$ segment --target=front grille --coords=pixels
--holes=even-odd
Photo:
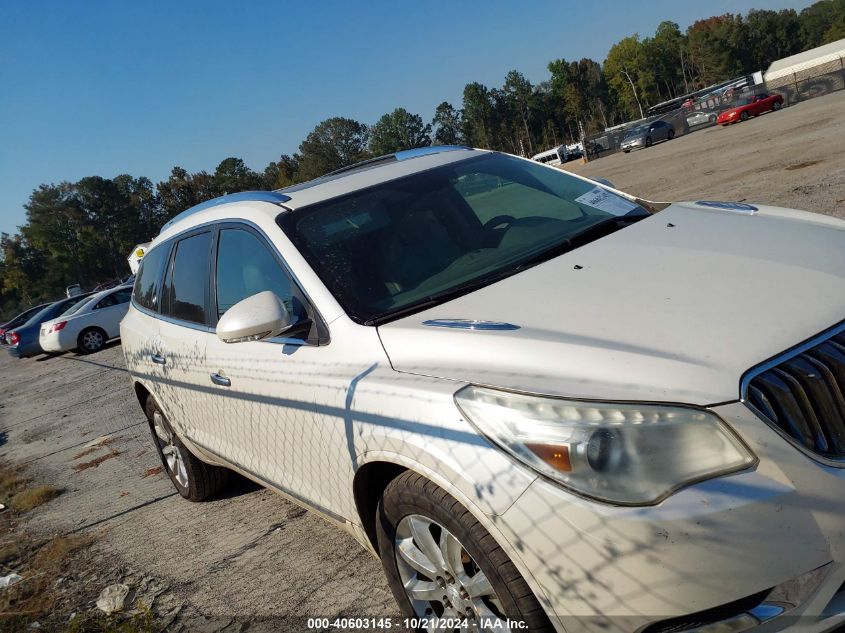
[[[845,333],[839,327],[837,332],[814,342],[772,365],[768,365],[748,381],[744,396],[747,402],[785,434],[807,450],[823,457],[836,460],[845,459]]]

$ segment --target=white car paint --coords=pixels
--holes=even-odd
[[[122,286],[103,291],[94,295],[81,304],[73,313],[67,316],[62,315],[41,325],[39,343],[44,351],[56,353],[80,348],[80,335],[87,330],[96,329],[104,333],[106,341],[120,336],[120,323],[129,308],[129,298],[132,287]]]
[[[145,258],[198,227],[241,221],[258,231],[279,254],[326,325],[326,336],[315,344],[297,337],[226,344],[208,327],[178,322],[133,303],[120,327],[127,367],[135,388],[154,397],[185,444],[203,461],[227,466],[322,514],[373,550],[366,523],[352,494],[357,475],[383,462],[417,471],[457,499],[510,557],[558,631],[641,631],[651,624],[715,608],[761,593],[761,606],[734,614],[709,630],[754,630],[769,617],[762,630],[834,631],[845,619],[845,470],[802,452],[741,400],[741,381],[748,370],[839,323],[845,314],[845,221],[779,208],[686,203],[651,205],[654,216],[510,277],[437,306],[377,327],[355,323],[275,221],[277,215],[386,181],[480,155],[480,151],[444,151],[358,171],[290,192],[282,206],[258,199],[216,204],[175,219],[153,242]],[[653,505],[629,506],[597,501],[572,492],[505,453],[456,406],[455,394],[472,383],[514,392],[588,401],[697,405],[700,410],[719,417],[756,459],[752,467],[685,486]],[[494,330],[432,327],[423,322],[446,320],[515,324],[519,329]],[[223,374],[231,383],[222,387],[208,378]]]

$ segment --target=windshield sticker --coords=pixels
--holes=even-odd
[[[576,198],[575,202],[587,205],[613,215],[622,216],[637,208],[638,205],[605,189],[595,186],[592,190]]]

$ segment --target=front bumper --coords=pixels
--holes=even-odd
[[[697,628],[690,626],[664,630],[689,631],[828,631],[843,623],[845,593],[838,593],[845,580],[845,470],[820,465],[791,446],[742,404],[736,403],[715,409],[737,431],[761,459],[756,469],[690,486],[653,507],[627,508],[601,504],[582,499],[541,478],[534,481],[525,493],[508,509],[498,527],[532,577],[529,581],[550,615],[556,616],[566,631],[639,632],[656,633],[661,623],[723,606],[759,594],[761,603],[771,589],[797,583],[807,588],[802,578],[811,576],[818,582],[786,608],[761,625],[746,617],[736,628]]]
[[[623,143],[620,148],[624,151],[629,151],[637,149],[644,147],[644,143],[642,140],[632,141],[633,142]]]

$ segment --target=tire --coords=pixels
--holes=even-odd
[[[777,101],[775,101],[772,106],[773,111],[777,111],[781,109],[782,105],[781,102]]]
[[[710,115],[708,118],[708,122],[712,124],[717,122],[717,116],[715,115]]]
[[[512,562],[491,536],[459,502],[433,483],[413,471],[407,471],[388,484],[378,505],[377,530],[380,557],[391,589],[398,604],[408,617],[481,618],[508,618],[525,622],[528,632],[546,633],[554,630],[540,604]],[[427,556],[418,545],[421,536],[428,538],[429,550],[435,557],[441,552],[438,542],[451,543],[454,554],[448,563],[441,554],[438,561]],[[417,555],[415,569],[401,552],[411,550]],[[406,591],[407,586],[420,592],[413,600]],[[465,590],[474,588],[480,592],[473,597]],[[426,576],[422,569],[430,570]]]
[[[105,345],[108,339],[106,332],[100,328],[96,327],[85,328],[80,334],[77,341],[78,345],[77,349],[84,354],[94,353],[102,349]]]
[[[647,137],[645,141],[645,145],[646,147],[650,147],[652,145],[652,141],[651,137]]]
[[[145,410],[149,422],[151,433],[163,466],[174,486],[183,498],[196,502],[205,500],[224,488],[229,479],[230,471],[224,468],[207,464],[198,459],[188,450],[175,433],[153,397],[148,395]]]
[[[750,115],[749,115],[748,111],[742,111],[740,114],[740,121],[744,121],[743,122],[748,120]]]
[[[630,153],[631,150],[630,149],[626,149],[622,151],[625,153]]]
[[[667,140],[672,141],[675,136],[675,132],[673,129],[669,129],[667,133]]]

